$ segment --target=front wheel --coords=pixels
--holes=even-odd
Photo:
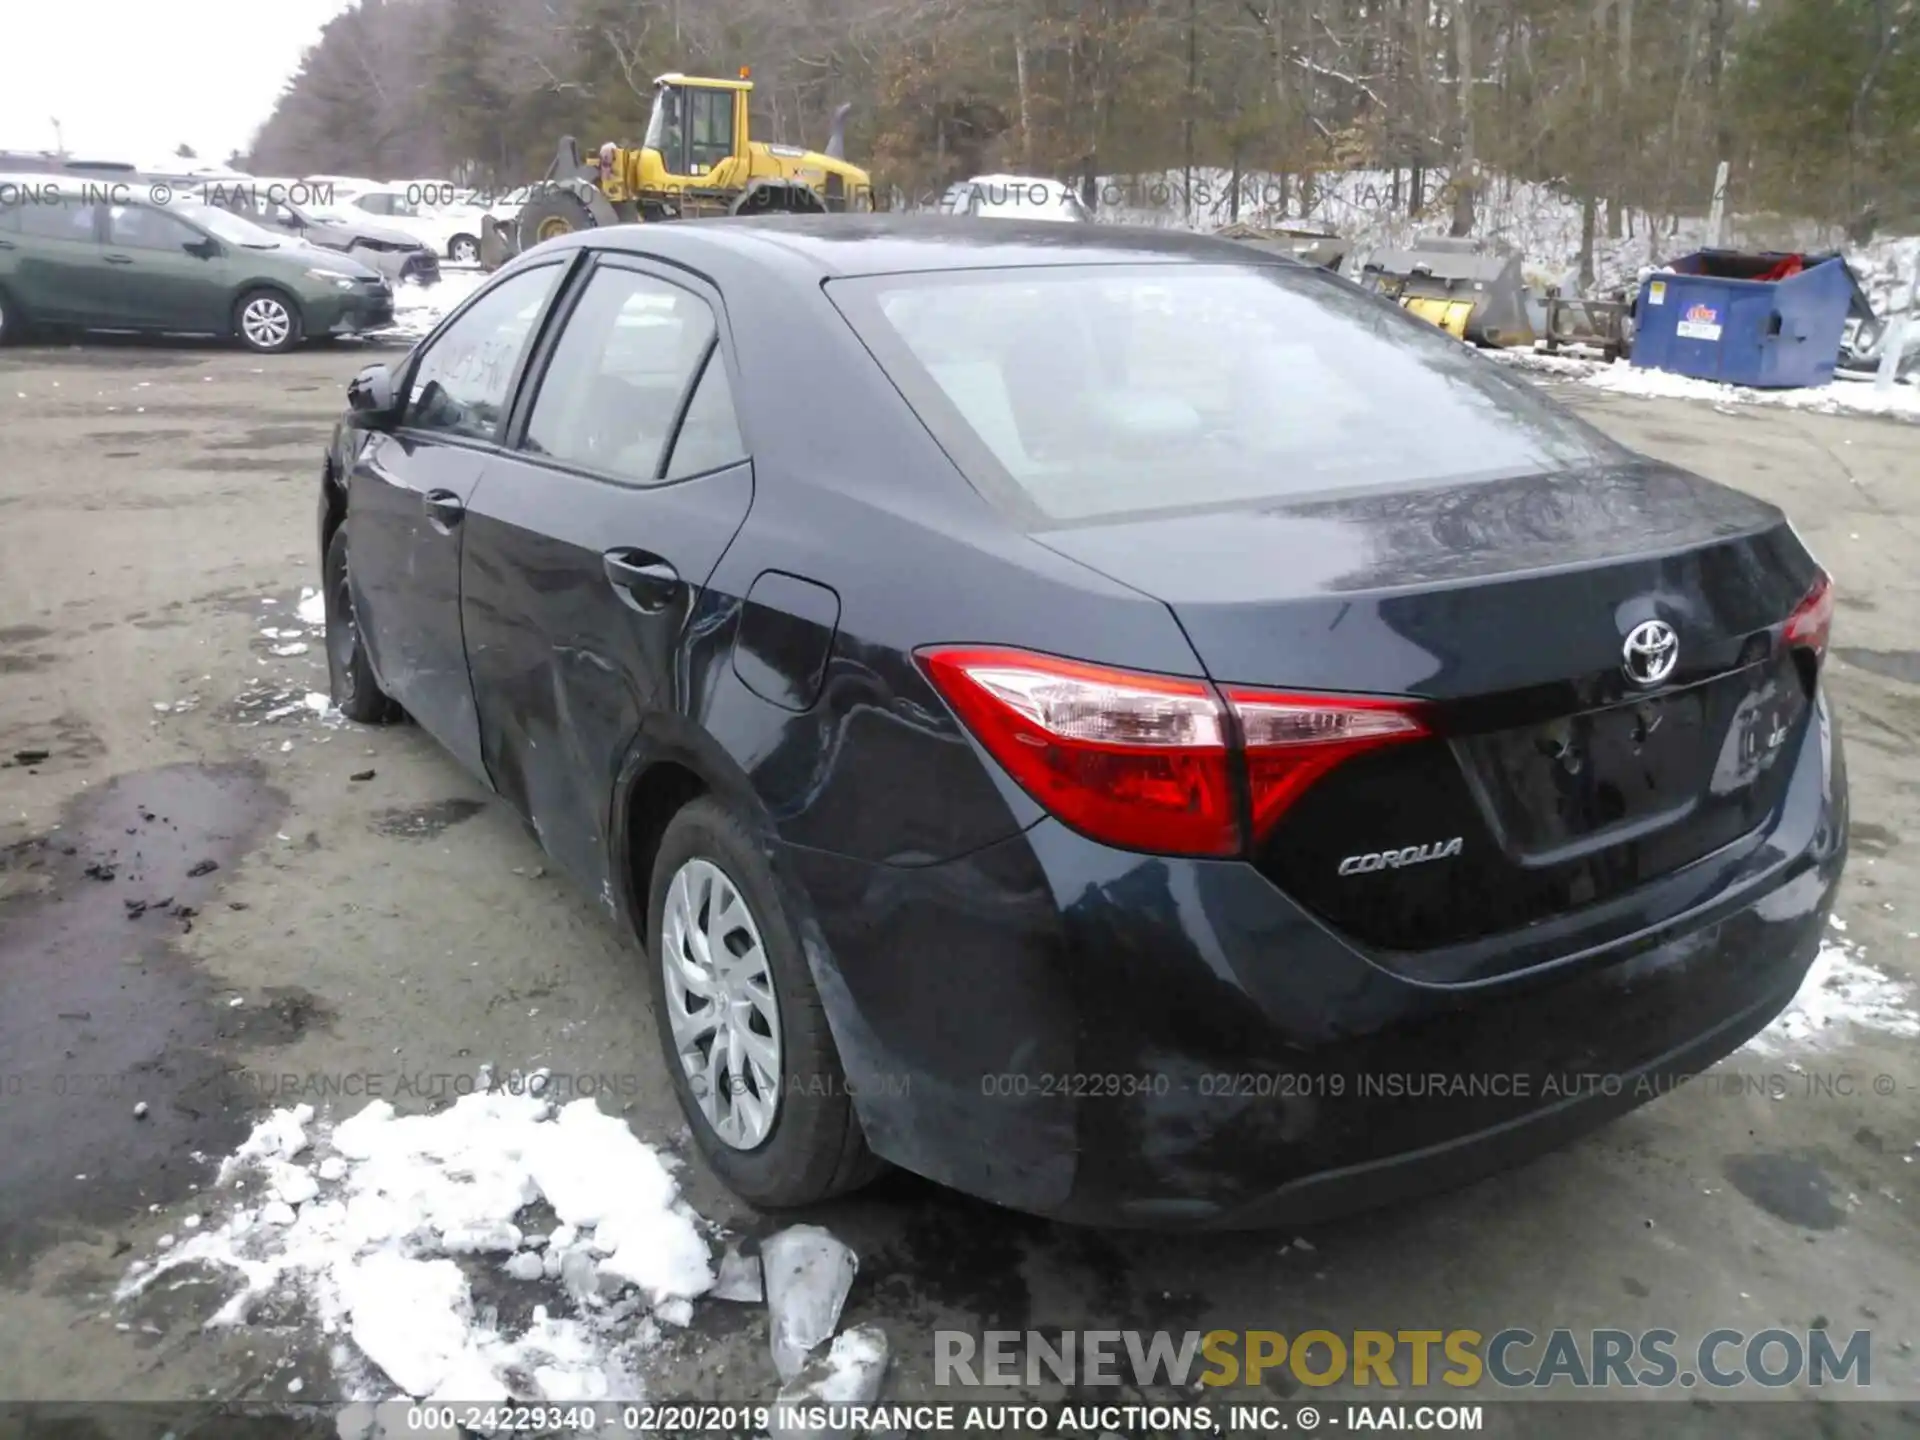
[[[280,353],[291,349],[300,341],[302,326],[298,309],[285,295],[273,290],[260,289],[248,293],[236,304],[234,329],[242,345],[258,353]]]
[[[773,1209],[806,1205],[858,1188],[882,1168],[866,1146],[840,1061],[796,931],[783,907],[761,847],[741,819],[714,798],[703,797],[686,805],[666,827],[650,878],[647,939],[656,1023],[672,1083],[701,1152],[715,1172],[741,1199]]]
[[[462,234],[454,236],[448,247],[448,258],[457,264],[477,264],[480,258],[480,242],[474,237]]]
[[[523,252],[544,241],[595,226],[595,220],[587,204],[571,191],[549,187],[523,205],[517,219],[518,249]]]
[[[332,701],[347,719],[366,724],[388,724],[402,717],[400,708],[381,688],[372,671],[358,625],[350,587],[346,528],[343,523],[335,530],[327,546],[323,566],[323,594],[326,629],[326,645]]]

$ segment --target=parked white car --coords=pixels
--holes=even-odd
[[[335,192],[334,209],[350,215],[356,212],[377,218],[382,225],[411,234],[431,247],[437,255],[461,264],[478,264],[482,210],[469,206],[442,208],[421,204],[403,183],[388,183],[349,193]]]
[[[1092,223],[1092,214],[1070,186],[1053,179],[1005,174],[979,175],[950,187],[941,200],[942,212],[982,218],[1033,220],[1070,223]]]
[[[476,208],[468,204],[466,188],[453,181],[445,179],[420,178],[392,181],[390,187],[400,190],[417,204],[437,210],[448,209]]]
[[[304,182],[319,191],[330,193],[336,202],[350,195],[382,187],[382,182],[368,178],[339,175],[321,174],[302,177]]]

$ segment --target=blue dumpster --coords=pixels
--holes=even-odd
[[[1653,273],[1643,280],[1636,304],[1633,365],[1747,387],[1786,388],[1823,385],[1831,381],[1849,313],[1865,302],[1855,277],[1839,254],[1805,255],[1701,250],[1675,261],[1668,272]]]

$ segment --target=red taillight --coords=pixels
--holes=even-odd
[[[971,732],[1015,780],[1054,815],[1095,838],[1126,848],[1197,854],[1227,854],[1239,848],[1226,736],[1218,699],[1204,681],[1140,674],[1003,649],[941,648],[919,656],[931,679]]]
[[[1338,698],[1280,694],[1233,688],[1225,693],[1240,721],[1245,742],[1254,837],[1264,837],[1285,810],[1312,784],[1335,765],[1359,753],[1382,745],[1425,737],[1429,729],[1404,702],[1347,697]]]
[[[1827,648],[1834,611],[1835,599],[1831,578],[1822,569],[1817,574],[1812,586],[1790,616],[1784,629],[1784,641],[1788,646],[1809,648],[1818,656],[1823,656]]]
[[[1263,836],[1292,802],[1337,762],[1364,750],[1429,733],[1404,703],[1370,699],[1291,695],[1234,687],[1223,697],[1203,680],[1145,674],[1007,649],[942,646],[919,655],[930,678],[969,730],[1014,779],[1055,816],[1094,838],[1120,847],[1168,853],[1226,855],[1242,848],[1230,759],[1233,744],[1228,705],[1244,736],[1254,836]]]

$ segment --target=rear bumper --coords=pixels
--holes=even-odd
[[[1465,1182],[1552,1148],[1654,1097],[1732,1052],[1790,1002],[1818,949],[1845,859],[1845,764],[1823,702],[1767,838],[1723,865],[1714,897],[1522,970],[1468,983],[1423,979],[1401,956],[1391,967],[1348,946],[1243,862],[1173,860],[1108,850],[1047,819],[1017,837],[955,861],[917,869],[873,865],[791,847],[780,855],[861,1119],[876,1153],[912,1171],[1015,1209],[1100,1225],[1223,1228],[1293,1223],[1361,1210]]]

